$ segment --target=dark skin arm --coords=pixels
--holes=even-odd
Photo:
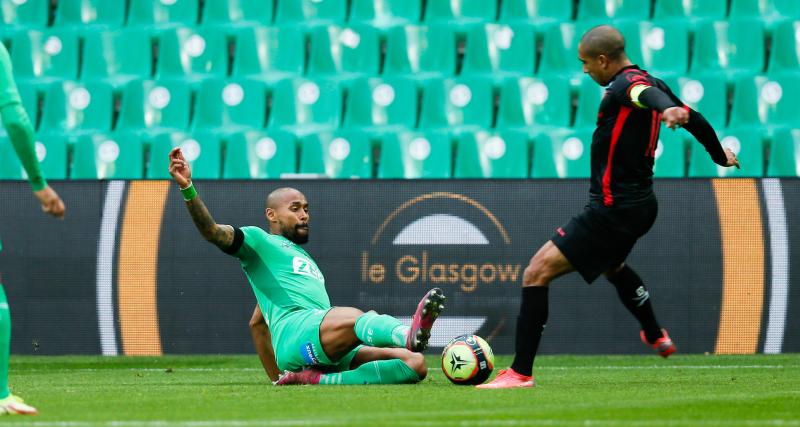
[[[258,305],[256,305],[249,324],[254,345],[265,372],[272,381],[276,381],[281,373],[276,363],[274,350],[272,346],[270,330],[262,314]]]

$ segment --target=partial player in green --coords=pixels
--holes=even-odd
[[[47,183],[40,169],[35,149],[34,131],[29,118],[24,109],[12,73],[11,62],[6,48],[0,43],[0,115],[8,136],[27,174],[35,196],[40,202],[44,212],[59,218],[64,217],[65,205],[58,195]],[[26,404],[18,397],[11,394],[8,384],[11,326],[9,306],[0,277],[0,415],[37,415],[37,409]]]
[[[401,384],[418,382],[426,376],[427,368],[421,352],[426,348],[433,323],[443,308],[444,296],[439,288],[431,289],[420,301],[409,328],[393,317],[350,307],[332,307],[325,288],[324,276],[309,254],[299,246],[309,239],[309,205],[304,195],[295,188],[279,188],[267,196],[265,214],[269,230],[253,226],[238,228],[216,223],[199,197],[191,181],[191,167],[177,147],[170,152],[170,174],[180,187],[193,221],[204,238],[229,254],[238,258],[255,294],[260,310],[267,320],[261,324],[255,312],[251,325],[258,324],[270,334],[276,365],[283,373],[274,384],[279,385],[302,384]],[[265,337],[254,332],[257,348],[268,372],[269,354],[263,354],[257,342]]]

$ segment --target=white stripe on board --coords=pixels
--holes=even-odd
[[[787,311],[789,290],[789,249],[785,207],[780,180],[775,178],[762,179],[762,185],[767,211],[770,240],[771,280],[771,287],[764,353],[769,354],[781,353],[785,328],[785,323]]]
[[[113,297],[113,287],[114,255],[116,244],[116,233],[121,204],[125,189],[125,181],[110,181],[107,187],[103,209],[98,247],[98,252],[96,278],[96,289],[98,324],[102,353],[106,356],[118,356],[115,325],[115,313]]]
[[[465,334],[473,334],[486,322],[486,317],[460,316],[443,316],[436,319],[436,327],[432,329],[429,344],[430,347],[444,347],[454,337]],[[410,326],[412,317],[408,316],[399,316],[395,317],[404,324]]]

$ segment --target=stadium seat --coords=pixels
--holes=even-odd
[[[267,26],[271,25],[273,18],[273,9],[271,4],[265,5],[264,0],[205,0],[202,13],[201,21],[202,25],[232,29],[245,26]]]
[[[495,21],[497,17],[497,1],[475,0],[426,0],[423,22],[434,24],[446,25],[454,29],[458,32],[462,32],[472,25],[486,23]]]
[[[0,0],[0,36],[5,40],[15,33],[35,29],[43,29],[48,25],[50,0],[29,0],[22,2],[18,0]]]
[[[157,33],[166,29],[184,26],[193,26],[197,24],[199,2],[196,0],[174,0],[164,1],[142,0],[130,0],[130,6],[127,24],[130,27],[141,27],[153,32]]]
[[[422,26],[408,25],[389,29],[387,38],[386,55],[383,74],[388,75],[402,74],[418,80],[424,80],[441,76],[446,77],[455,75],[457,46],[455,35],[448,26]]]
[[[71,27],[85,34],[89,34],[93,31],[115,29],[123,26],[126,16],[126,2],[118,0],[59,0],[56,4],[54,26],[67,27]]]
[[[534,139],[531,178],[588,178],[591,172],[590,161],[590,153],[592,138],[592,130],[587,129],[579,131],[560,131],[541,135]]]
[[[583,0],[578,2],[577,17],[577,21],[585,21],[599,23],[607,23],[611,20],[617,21],[624,20],[647,21],[650,17],[651,0]]]
[[[157,79],[175,79],[186,80],[195,85],[205,78],[226,75],[228,54],[227,41],[224,33],[216,29],[177,28],[164,31],[159,37],[159,48],[156,75]]]
[[[494,133],[483,131],[465,134],[458,138],[455,162],[454,178],[528,178],[529,166],[528,162],[530,158],[528,138],[524,133],[507,131]]]
[[[752,78],[742,78],[735,83],[731,114],[730,127],[764,126],[770,129],[775,129],[786,126],[791,127],[797,127],[800,122],[800,108],[797,108],[796,102],[800,97],[800,83],[797,79],[792,77],[772,78],[764,76],[759,76]]]
[[[792,74],[796,75],[800,74],[800,21],[785,21],[777,24],[773,31],[772,46],[767,72],[772,75],[783,74]]]
[[[343,27],[335,26],[316,27],[311,31],[308,75],[334,79],[338,81],[352,79],[358,77],[378,74],[380,67],[380,45],[377,32],[374,28],[366,26]]]
[[[655,76],[663,79],[672,76],[681,76],[687,73],[689,62],[689,29],[687,23],[680,21],[644,22],[626,22],[618,24],[617,28],[621,31],[626,40],[626,51],[632,62],[639,65]]]
[[[378,169],[378,178],[385,179],[435,179],[450,178],[452,174],[452,144],[447,134],[440,132],[400,132],[385,135],[381,140],[380,147],[380,157]]]
[[[271,179],[280,178],[282,174],[291,174],[297,172],[297,146],[293,135],[283,132],[248,131],[231,135],[227,140],[223,172],[223,179]]]
[[[800,177],[800,129],[785,129],[778,132],[772,140],[767,169],[767,176],[774,177]]]
[[[71,174],[71,179],[139,179],[143,178],[144,153],[143,146],[135,135],[122,133],[114,134],[104,134],[97,133],[90,135],[84,135],[80,137],[73,147]]]
[[[502,81],[505,77],[516,76],[516,77],[533,75],[535,68],[535,54],[536,48],[534,27],[526,24],[518,24],[513,26],[498,24],[487,24],[472,26],[467,33],[463,64],[461,75],[481,75],[493,78],[497,84]]]
[[[67,178],[67,168],[68,148],[66,139],[62,136],[45,136],[41,135],[37,136],[36,147],[36,152],[42,172],[48,180]],[[0,136],[0,180],[26,180],[27,176],[14,150],[13,146],[6,136]]]
[[[764,30],[762,22],[757,20],[731,20],[729,21],[701,22],[697,28],[691,69],[692,73],[723,72],[730,78],[761,73],[763,71],[765,59]]]
[[[493,123],[493,98],[491,82],[485,79],[469,78],[459,79],[436,79],[428,81],[423,88],[419,127],[425,129],[439,128],[455,133],[482,128],[491,128]]]
[[[79,44],[77,35],[74,31],[54,30],[31,30],[16,33],[12,40],[12,44],[15,48],[10,53],[14,69],[14,75],[18,82],[29,80],[38,84],[47,84],[57,80],[73,80],[78,78],[79,56]]]
[[[261,81],[270,85],[285,78],[302,75],[305,67],[305,44],[303,32],[293,27],[249,27],[240,29],[236,34],[236,44],[233,62],[232,75]]]
[[[120,88],[127,83],[138,78],[149,78],[152,73],[152,48],[148,34],[141,30],[117,30],[105,32],[91,32],[86,34],[85,38],[83,68],[81,74],[81,79],[87,81],[99,80],[107,82],[116,88]]]
[[[556,76],[540,78],[523,77],[518,79],[512,78],[506,80],[501,87],[497,121],[497,129],[513,129],[529,131],[540,131],[549,127],[569,127],[571,119],[571,109],[570,84],[566,79]]]
[[[691,146],[691,153],[689,169],[689,177],[761,177],[764,173],[764,154],[763,135],[760,129],[751,128],[722,132],[718,132],[722,146],[730,149],[740,158],[741,168],[719,166],[714,163],[702,145],[694,142]]]
[[[185,130],[189,124],[191,92],[187,84],[178,80],[162,82],[151,80],[136,80],[129,83],[123,90],[119,119],[116,129],[150,135],[166,132]]]
[[[168,154],[174,147],[181,147],[184,156],[191,166],[193,179],[219,179],[221,174],[221,142],[216,136],[205,132],[190,133],[180,132],[174,132],[160,134],[154,138],[150,145],[149,165],[146,176],[149,179],[170,179]]]
[[[727,84],[724,75],[716,75],[709,74],[696,77],[688,76],[665,79],[665,82],[670,88],[686,105],[699,112],[717,129],[721,129],[726,126],[728,105]]]
[[[309,27],[331,25],[341,25],[346,21],[347,5],[347,0],[277,0],[275,12],[275,24],[289,24],[300,27]]]
[[[579,129],[586,128],[596,128],[600,104],[605,92],[605,88],[599,85],[586,75],[581,81],[578,94],[575,120],[574,127]]]
[[[504,23],[512,23],[523,22],[535,24],[539,26],[571,21],[573,12],[572,7],[572,2],[566,1],[538,0],[504,0],[500,2],[499,22]]]
[[[577,50],[580,38],[585,30],[589,29],[591,25],[582,24],[581,26],[568,22],[547,27],[542,34],[542,51],[537,73],[541,75],[556,75],[568,77],[573,84],[580,81],[583,75],[582,66],[577,58],[578,54]]]
[[[800,3],[796,0],[731,0],[730,7],[730,18],[735,19],[747,19],[755,17],[763,21],[769,30],[777,22],[800,19]]]
[[[196,130],[205,130],[218,133],[230,133],[263,128],[267,117],[266,110],[267,101],[266,90],[261,82],[246,80],[227,80],[222,78],[206,79],[201,85],[196,97],[195,112],[191,127]]]
[[[330,130],[339,126],[341,118],[342,95],[338,87],[330,81],[298,78],[279,81],[275,86],[273,93],[271,112],[269,118],[269,128],[274,129],[283,129],[296,135],[301,136],[325,130]]]
[[[300,174],[311,174],[333,178],[372,178],[372,153],[370,139],[364,133],[352,133],[344,131],[326,131],[309,135],[301,140]]]
[[[365,25],[369,25],[381,30],[385,30],[391,27],[410,24],[415,24],[419,22],[422,11],[422,2],[419,0],[351,0],[350,22]]]
[[[723,20],[727,15],[728,0],[656,0],[654,10],[654,19],[658,20],[665,19],[676,20],[694,23],[705,20]]]
[[[93,131],[107,132],[111,130],[113,109],[113,99],[112,88],[107,84],[99,82],[91,82],[83,83],[71,81],[55,82],[49,86],[44,99],[40,132],[45,133],[79,133]]]
[[[655,152],[655,158],[653,171],[656,178],[683,178],[686,174],[686,149],[685,138],[693,138],[683,129],[673,131],[662,125],[660,131],[659,138]]]
[[[347,105],[345,109],[344,127],[351,129],[360,129],[372,134],[379,135],[404,129],[410,129],[416,126],[418,106],[417,108],[418,95],[416,86],[412,80],[398,77],[389,77],[383,78],[376,77],[372,78],[362,78],[353,82],[347,101]]]

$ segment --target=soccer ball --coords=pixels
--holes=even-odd
[[[447,378],[453,383],[461,385],[476,385],[485,382],[493,371],[494,365],[494,355],[487,342],[483,339],[475,335],[466,334],[453,338],[445,347],[442,354],[442,370]]]

